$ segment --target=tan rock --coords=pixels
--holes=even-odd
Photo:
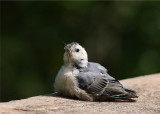
[[[52,95],[45,95],[37,96],[25,99],[12,101],[3,103],[0,103],[0,113],[8,114],[9,113],[21,113],[19,114],[27,113],[31,114],[35,113],[42,114],[40,113],[58,114],[65,113],[69,114],[74,113],[78,114],[81,113],[94,114],[92,113],[100,114],[98,113],[111,114],[113,113],[118,114],[126,114],[124,113],[131,114],[160,114],[160,74],[152,74],[154,75],[143,76],[130,79],[126,79],[121,81],[121,83],[125,86],[134,90],[138,92],[139,98],[135,100],[137,101],[135,102],[90,102],[77,100],[66,98],[59,97],[55,95],[51,94]]]

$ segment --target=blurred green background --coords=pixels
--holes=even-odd
[[[81,1],[77,2],[41,2],[32,1],[28,2],[5,2],[5,1],[1,3],[1,44],[0,79],[0,101],[7,101],[15,99],[19,99],[37,95],[41,95],[51,93],[53,92],[53,86],[54,79],[63,62],[63,46],[62,42],[69,43],[73,41],[79,42],[80,44],[84,46],[88,53],[89,57],[89,61],[97,62],[106,67],[111,75],[118,79],[123,79],[143,75],[160,72],[160,2],[117,2],[119,1],[101,2],[91,1],[85,2]]]

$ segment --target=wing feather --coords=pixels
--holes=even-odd
[[[79,81],[79,86],[80,88],[85,90],[86,91],[91,94],[96,93],[96,94],[100,94],[107,85],[108,81],[109,82],[105,76],[101,75],[99,74],[101,73],[97,73],[88,72],[84,73],[80,73],[78,77],[77,75],[78,83]]]
[[[106,69],[99,64],[95,63],[89,63],[89,67],[85,69],[82,69],[78,76],[77,75],[77,80],[80,88],[84,90],[88,93],[91,94],[95,94],[100,96],[104,96],[112,98],[132,98],[137,97],[135,92],[133,90],[125,89],[119,81],[112,77],[108,74]]]

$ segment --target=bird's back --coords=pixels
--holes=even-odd
[[[136,92],[130,89],[128,89],[122,86],[122,85],[119,81],[112,77],[107,73],[107,69],[106,69],[102,66],[100,64],[96,63],[89,62],[88,65],[88,67],[84,68],[81,69],[79,75],[78,74],[77,78],[79,85],[80,88],[86,91],[90,94],[98,95],[99,97],[102,96],[104,97],[105,96],[108,98],[135,98],[137,97]]]

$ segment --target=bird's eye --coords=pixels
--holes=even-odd
[[[76,52],[79,52],[81,50],[77,49],[76,48]]]

